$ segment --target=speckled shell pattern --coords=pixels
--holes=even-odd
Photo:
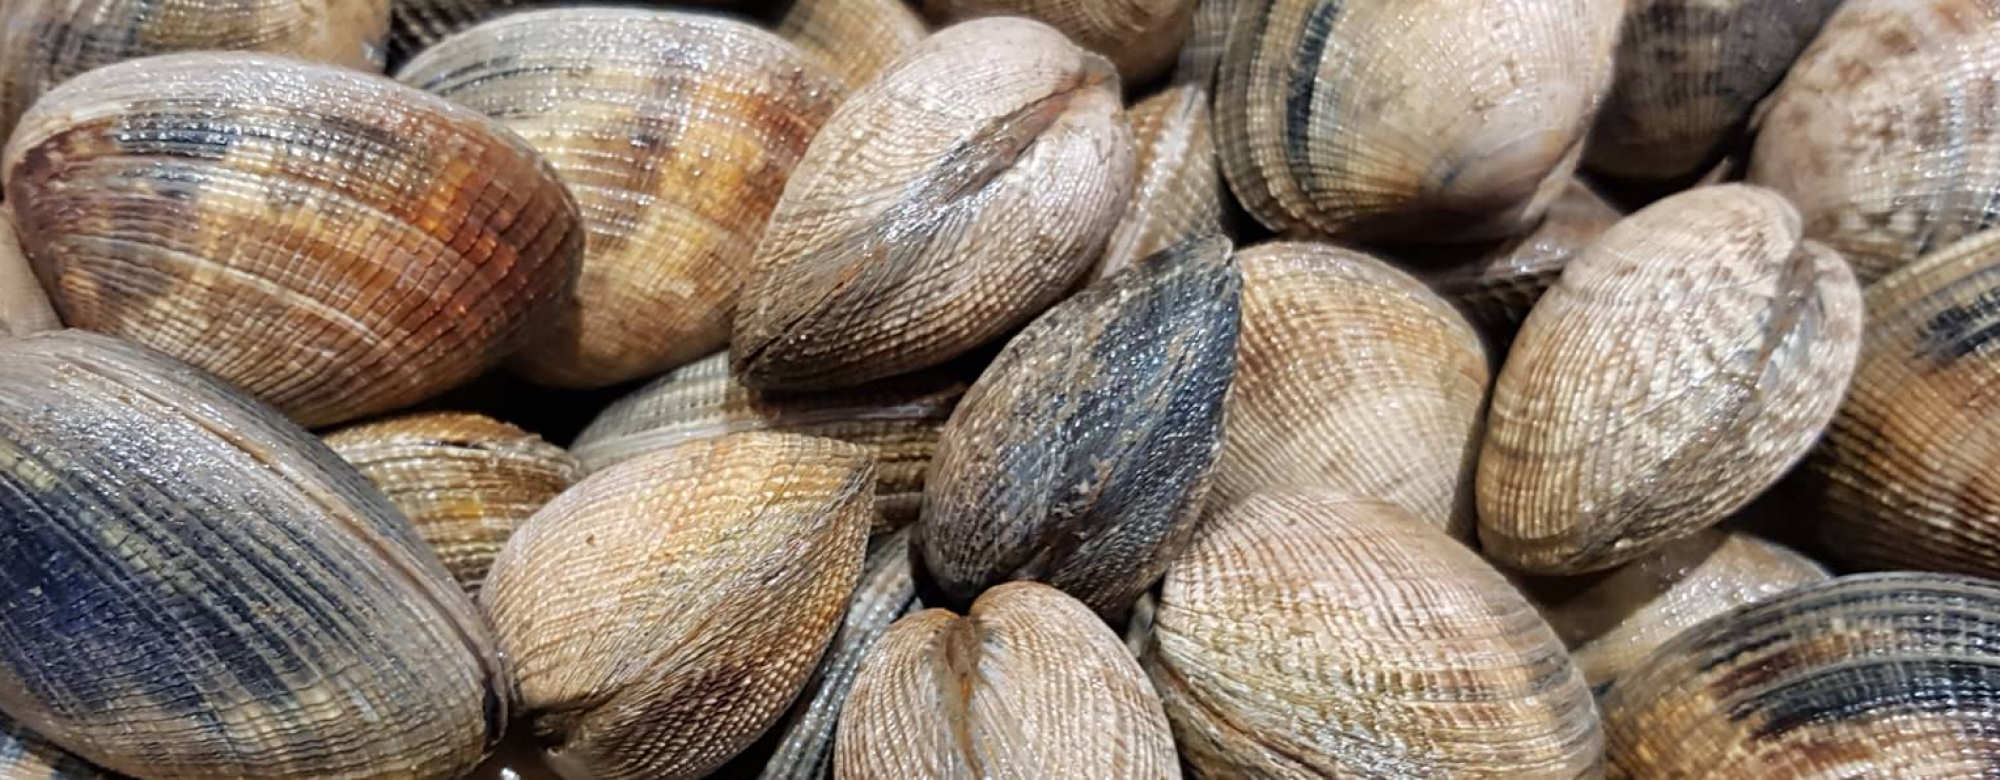
[[[517,427],[479,414],[431,411],[347,427],[324,438],[327,445],[371,480],[410,521],[455,579],[469,593],[476,593],[493,561],[514,529],[550,500],[582,477],[582,466],[563,449]]]
[[[1461,544],[1395,505],[1321,489],[1298,488],[1254,493],[1210,518],[1197,542],[1171,566],[1160,592],[1153,639],[1144,661],[1166,707],[1181,754],[1198,777],[1445,777],[1568,778],[1594,776],[1601,765],[1602,743],[1591,693],[1555,634],[1501,574]]]
[[[1189,32],[1195,0],[922,0],[926,15],[942,24],[988,16],[1019,16],[1041,21],[1057,29],[1076,44],[1107,57],[1116,66],[1121,80],[1131,84],[1144,84],[1163,73],[1176,62],[1180,46]]]
[[[552,170],[523,141],[479,114],[380,77],[268,55],[193,53],[134,60],[93,71],[56,88],[29,111],[5,149],[5,186],[23,248],[66,324],[140,341],[217,375],[309,426],[323,426],[412,404],[470,379],[498,362],[574,282],[582,239],[575,204]]]
[[[2000,3],[1989,0],[1845,0],[1762,108],[1747,180],[1778,190],[1795,204],[1804,217],[1807,235],[1841,252],[1866,284],[1932,251],[1992,225],[1996,218],[1991,203],[2000,187],[2000,81],[1993,64],[2000,59]]]
[[[1226,406],[1225,446],[1215,470],[1211,507],[1221,508],[1260,488],[1319,484],[1386,500],[1462,539],[1473,533],[1472,476],[1490,367],[1479,336],[1452,306],[1409,275],[1368,255],[1320,243],[1276,242],[1243,249],[1235,255],[1244,280],[1236,374]]]
[[[933,608],[896,621],[863,663],[837,731],[836,777],[862,780],[909,778],[1032,780],[1043,778],[1095,778],[1143,780],[1178,780],[1180,773],[1167,720],[1158,697],[1117,635],[1083,604],[1041,583],[1015,581],[985,592],[965,616]]]
[[[774,26],[775,32],[810,54],[821,58],[825,66],[842,77],[850,90],[856,90],[867,84],[924,38],[929,33],[923,20],[905,0],[790,0]]]
[[[60,321],[20,247],[8,209],[0,203],[0,337],[19,336],[62,327]]]
[[[746,385],[759,388],[822,389],[844,386],[937,365],[1018,327],[1067,293],[1098,258],[1133,185],[1134,156],[1115,74],[1106,60],[1077,48],[1049,26],[1021,18],[1001,17],[964,22],[934,34],[837,108],[798,164],[757,249],[753,275],[738,306],[730,345],[733,365]]]
[[[871,507],[872,464],[865,448],[829,439],[791,434],[751,432],[691,442],[595,472],[548,504],[516,532],[492,569],[480,597],[516,670],[521,701],[558,772],[607,780],[699,777],[733,756],[779,719],[806,682],[836,629],[860,576]]]
[[[1446,251],[1433,250],[1425,254],[1444,254],[1458,263],[1427,263],[1423,277],[1438,293],[1458,306],[1480,331],[1497,336],[1511,336],[1543,293],[1559,279],[1565,266],[1623,215],[1580,180],[1573,180],[1562,196],[1551,205],[1539,226],[1528,234],[1469,252],[1463,248]]]
[[[9,780],[110,780],[110,776],[77,757],[48,742],[38,735],[0,714],[0,777]]]
[[[1683,179],[1714,165],[1739,139],[1759,101],[1773,89],[1842,0],[1631,0],[1623,25],[1612,89],[1599,113],[1585,153],[1585,167],[1612,177],[1653,181]]]
[[[1832,556],[1870,567],[1935,569],[2000,577],[2000,232],[1977,233],[1870,286],[1866,299],[1869,322],[1851,389],[1812,465],[1824,481],[1824,518],[1817,523],[1819,536]]]
[[[817,393],[764,392],[747,389],[731,375],[727,353],[717,353],[664,375],[610,404],[578,435],[570,448],[588,471],[597,471],[639,455],[676,446],[683,442],[751,430],[786,431],[832,438],[869,447],[876,462],[876,533],[909,524],[917,519],[925,481],[941,429],[971,382],[968,373],[948,367],[880,380],[848,389]]]
[[[1617,0],[1454,0],[1414,3],[1403,0],[1238,0],[1217,85],[1216,136],[1223,167],[1232,189],[1249,213],[1277,232],[1299,229],[1343,239],[1371,240],[1496,238],[1528,231],[1566,184],[1579,159],[1586,134],[1612,78],[1612,54],[1624,5]]]
[[[840,79],[814,59],[769,31],[719,16],[630,8],[569,8],[511,14],[450,37],[419,54],[399,72],[399,79],[491,116],[524,138],[550,162],[578,201],[586,233],[584,260],[574,295],[558,316],[532,336],[510,365],[534,382],[566,387],[599,387],[659,373],[725,347],[737,294],[749,270],[753,250],[794,166],[844,93]]]
[[[363,478],[311,435],[230,387],[154,351],[101,335],[68,329],[0,343],[0,628],[0,709],[56,744],[106,769],[153,778],[458,776],[473,767],[499,738],[508,717],[507,682],[488,627],[401,515]]]
[[[1494,387],[1477,477],[1480,543],[1488,557],[1528,572],[1573,574],[1610,568],[1723,519],[1771,485],[1808,451],[1833,415],[1853,371],[1861,336],[1862,304],[1854,277],[1836,252],[1802,237],[1799,215],[1781,196],[1760,187],[1735,184],[1697,188],[1664,199],[1616,223],[1584,251],[1534,307],[1513,343]]]
[[[1190,84],[1169,87],[1134,105],[1126,112],[1135,136],[1137,180],[1122,217],[1114,229],[1100,261],[1092,272],[1092,280],[1103,279],[1144,258],[1189,239],[1223,232],[1222,215],[1226,194],[1214,150],[1207,90]]]
[[[2000,626],[2000,587],[1991,581],[1939,574],[1902,572],[1852,575],[1808,586],[1714,617],[1676,636],[1615,685],[1602,701],[1611,778],[1693,777],[1891,777],[1917,780],[1992,776],[2000,771]]]

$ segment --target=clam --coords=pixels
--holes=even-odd
[[[1238,0],[1196,0],[1187,37],[1181,48],[1172,76],[1173,83],[1196,86],[1211,93],[1215,86],[1216,75],[1224,54],[1229,30]]]
[[[1994,63],[2000,59],[2000,6],[1986,0],[1847,0],[1832,16],[1761,110],[1747,179],[1786,194],[1803,214],[1807,235],[1841,252],[1865,284],[1995,222],[1996,212],[1990,205],[2000,187],[2000,91],[1994,88]]]
[[[231,387],[154,351],[101,335],[68,329],[0,342],[0,587],[0,708],[25,727],[98,766],[147,778],[458,776],[475,766],[499,738],[509,710],[507,680],[485,621],[400,514],[363,478],[314,437]]]
[[[1144,83],[1165,72],[1176,60],[1181,44],[1189,32],[1195,0],[922,0],[927,15],[946,24],[975,18],[994,16],[1016,16],[1034,19],[1052,26],[1079,45],[1107,57],[1117,69],[1120,79],[1128,83]]]
[[[850,89],[860,89],[924,38],[927,32],[924,22],[904,0],[790,0],[775,23],[775,32],[804,50],[822,58],[828,67],[842,77]]]
[[[22,247],[65,323],[142,342],[217,375],[309,426],[326,425],[415,403],[471,378],[498,362],[574,281],[581,238],[575,204],[547,164],[521,140],[479,114],[380,77],[263,54],[190,53],[128,61],[83,74],[50,92],[26,114],[4,151],[5,186]]]
[[[1105,59],[1078,48],[1052,28],[1029,19],[999,17],[960,23],[930,36],[838,107],[799,162],[758,246],[752,276],[737,307],[730,347],[734,369],[751,388],[821,389],[850,385],[937,365],[1016,328],[1067,293],[1098,257],[1133,184],[1133,155],[1116,76]]]
[[[1432,250],[1422,261],[1427,267],[1423,275],[1432,288],[1463,310],[1475,326],[1488,333],[1512,334],[1539,298],[1561,276],[1563,268],[1604,231],[1620,219],[1621,214],[1581,180],[1573,180],[1560,197],[1551,204],[1542,222],[1530,233],[1470,252],[1464,249]],[[1435,262],[1448,257],[1450,264]]]
[[[1719,521],[1770,486],[1807,452],[1834,413],[1854,368],[1863,311],[1854,277],[1836,252],[1802,237],[1799,216],[1783,198],[1766,189],[1738,184],[1698,188],[1664,199],[1616,223],[1574,260],[1526,318],[1496,381],[1476,477],[1480,542],[1490,558],[1535,573],[1570,574],[1610,568]]]
[[[9,780],[108,780],[108,776],[81,759],[65,751],[0,714],[0,776]]]
[[[1127,204],[1091,277],[1093,281],[1112,275],[1136,262],[1190,238],[1223,233],[1222,217],[1225,194],[1215,155],[1210,125],[1208,91],[1197,85],[1173,85],[1131,107],[1128,114],[1136,140],[1137,181]]]
[[[2000,752],[2000,587],[1991,581],[1939,574],[1884,573],[1855,575],[1805,586],[1709,619],[1677,635],[1611,688],[1602,703],[1611,777],[1959,778],[1991,776]]]
[[[865,448],[825,438],[750,431],[686,444],[630,460],[592,474],[545,506],[516,532],[495,562],[480,597],[515,668],[521,703],[545,745],[548,763],[566,777],[619,778],[697,778],[741,751],[778,719],[800,690],[836,629],[860,574],[871,507],[872,466]]]
[[[1494,238],[1526,232],[1567,185],[1598,107],[1611,81],[1613,52],[1625,3],[1615,0],[1447,0],[1414,4],[1403,0],[1238,0],[1216,88],[1216,140],[1226,178],[1247,211],[1275,231],[1305,230],[1344,239],[1425,241]]]
[[[1024,780],[1043,778],[1178,778],[1180,774],[1169,729],[1158,698],[1118,637],[1083,605],[1047,585],[1016,581],[985,592],[965,616],[931,608],[894,622],[863,663],[839,722],[835,768],[840,778],[926,778]]]
[[[327,445],[371,480],[412,523],[454,578],[469,593],[476,593],[493,561],[512,532],[533,513],[582,476],[581,466],[567,452],[518,427],[476,414],[435,412],[409,415],[344,428],[324,438]]]
[[[1458,542],[1394,504],[1305,488],[1257,492],[1223,509],[1207,522],[1198,540],[1172,564],[1162,587],[1145,665],[1162,697],[1182,755],[1198,777],[1579,777],[1600,767],[1602,742],[1591,694],[1554,632],[1500,573]]]
[[[59,328],[61,324],[19,245],[11,220],[5,212],[6,207],[0,204],[0,337],[26,335],[30,333]]]
[[[1351,494],[1380,497],[1463,539],[1472,529],[1471,479],[1489,370],[1488,359],[1478,335],[1452,306],[1411,276],[1365,254],[1317,243],[1277,242],[1248,248],[1235,255],[1244,277],[1236,377],[1227,402],[1225,444],[1215,470],[1212,506],[1223,507],[1261,488],[1301,485],[1333,486]]]
[[[1121,616],[1187,542],[1201,508],[1220,443],[1224,400],[1234,372],[1240,281],[1227,238],[1215,236],[1184,242],[1056,305],[1015,336],[969,390],[942,430],[913,544],[925,567],[952,605],[967,605],[984,589],[1011,579],[1033,579],[1052,584],[1108,618]]]

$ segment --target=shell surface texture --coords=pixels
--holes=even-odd
[[[1111,59],[1122,81],[1141,85],[1164,72],[1176,62],[1181,45],[1190,29],[1195,0],[922,0],[927,15],[946,23],[987,16],[1020,16],[1047,23],[1083,47]]]
[[[109,780],[110,777],[76,756],[70,754],[2,715],[0,715],[0,777],[9,780]]]
[[[1094,282],[1187,239],[1223,232],[1222,218],[1226,196],[1214,149],[1207,89],[1177,84],[1133,105],[1127,112],[1136,140],[1137,181],[1124,213],[1112,233],[1101,260],[1091,274]]]
[[[860,89],[926,36],[927,28],[914,9],[903,0],[790,0],[777,19],[774,29],[779,35],[824,60],[828,67],[842,76],[850,89]]]
[[[0,337],[25,335],[36,332],[61,328],[61,323],[20,247],[8,208],[0,204]]]
[[[1549,208],[1542,222],[1531,232],[1484,249],[1467,259],[1465,249],[1429,252],[1444,258],[1423,257],[1426,268],[1423,277],[1438,293],[1461,308],[1475,326],[1492,335],[1512,334],[1543,293],[1559,279],[1565,266],[1623,215],[1580,180],[1575,180]],[[1434,260],[1447,258],[1457,261],[1439,268]]]
[[[1781,197],[1765,188],[1736,184],[1696,188],[1658,202],[1616,223],[1574,260],[1528,315],[1496,380],[1478,470],[1479,537],[1486,554],[1507,565],[1535,573],[1573,574],[1610,568],[1721,520],[1775,482],[1815,443],[1847,389],[1861,338],[1862,306],[1856,281],[1838,253],[1802,237],[1798,213]]]

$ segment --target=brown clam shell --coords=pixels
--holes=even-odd
[[[0,778],[7,780],[109,780],[109,776],[81,759],[66,752],[3,715],[0,715]]]
[[[61,324],[21,248],[12,223],[11,210],[0,204],[0,337],[26,335],[31,333],[60,328]]]
[[[873,80],[926,36],[928,30],[920,16],[903,0],[790,0],[775,24],[776,33],[823,60],[829,68],[843,78],[850,90],[856,90]]]
[[[1080,46],[1107,57],[1114,64],[1122,81],[1133,84],[1144,83],[1165,72],[1176,60],[1181,45],[1189,31],[1195,0],[922,0],[927,15],[943,24],[990,16],[1016,16],[1034,19],[1052,26]]]
[[[1439,294],[1459,307],[1479,330],[1496,335],[1512,335],[1546,289],[1556,283],[1566,265],[1623,215],[1580,180],[1573,180],[1560,198],[1551,204],[1541,224],[1533,232],[1481,249],[1469,258],[1467,250],[1437,251],[1416,259],[1429,269],[1422,276]]]
[[[1495,383],[1477,475],[1481,548],[1493,559],[1532,573],[1571,574],[1610,568],[1719,521],[1770,486],[1807,452],[1834,413],[1853,370],[1863,320],[1859,289],[1839,254],[1802,237],[1798,214],[1780,195],[1755,186],[1732,184],[1698,188],[1664,199],[1616,223],[1574,260],[1525,320]]]
[[[1225,194],[1212,140],[1208,91],[1193,85],[1173,85],[1131,107],[1127,113],[1135,135],[1138,178],[1123,214],[1090,278],[1094,281],[1108,277],[1144,258],[1191,238],[1221,234]]]

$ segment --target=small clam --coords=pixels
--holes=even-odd
[[[1771,485],[1807,452],[1829,420],[1847,387],[1860,339],[1862,308],[1857,284],[1838,254],[1801,236],[1799,216],[1783,198],[1763,188],[1737,184],[1698,188],[1664,199],[1616,223],[1574,260],[1526,318],[1495,383],[1478,470],[1479,535],[1483,550],[1497,561],[1535,573],[1572,574],[1610,568],[1719,521]]]
[[[1336,776],[1571,778],[1593,773],[1601,764],[1601,736],[1590,692],[1555,634],[1501,574],[1464,546],[1393,504],[1318,489],[1255,493],[1210,518],[1196,542],[1169,568],[1156,609],[1153,640],[1144,660],[1169,714],[1182,755],[1200,777],[1332,777]]]
[[[1206,88],[1177,84],[1131,107],[1127,114],[1135,134],[1138,178],[1124,213],[1112,233],[1102,257],[1092,273],[1092,281],[1108,277],[1142,259],[1190,238],[1223,233],[1222,216],[1226,195],[1217,162],[1210,127],[1209,97]]]
[[[927,14],[943,24],[981,17],[1010,15],[1034,19],[1054,27],[1079,45],[1107,57],[1116,66],[1121,81],[1133,84],[1144,83],[1165,72],[1176,60],[1182,42],[1188,34],[1195,0],[922,0]]]
[[[20,246],[10,217],[5,206],[0,204],[0,337],[22,335],[61,327],[60,322]]]
[[[109,780],[108,776],[86,762],[54,745],[4,716],[0,714],[0,777],[9,780]]]
[[[1001,17],[961,23],[932,35],[835,110],[798,165],[757,248],[755,266],[736,312],[731,348],[733,366],[746,385],[758,388],[822,389],[853,384],[936,365],[1015,329],[1068,292],[1098,257],[1133,184],[1133,153],[1115,74],[1103,58],[1079,49],[1051,27],[1025,19]]]
[[[1460,307],[1480,330],[1498,335],[1513,333],[1545,290],[1556,282],[1565,266],[1602,233],[1621,218],[1621,214],[1580,180],[1573,180],[1561,197],[1551,204],[1541,224],[1533,232],[1481,249],[1469,258],[1466,249],[1434,250],[1418,260],[1428,269],[1422,276],[1441,295]],[[1455,261],[1445,266],[1437,260]]]
[[[860,89],[924,38],[927,32],[924,22],[904,0],[789,0],[775,23],[776,33],[823,60],[831,70],[841,75],[850,89]]]
[[[837,776],[856,780],[916,778],[1022,780],[1046,778],[1164,779],[1180,777],[1170,732],[1159,699],[1118,637],[1084,605],[1039,582],[1015,582],[986,591],[963,617],[942,609],[928,609],[895,622],[864,661],[839,722],[836,751]]]

